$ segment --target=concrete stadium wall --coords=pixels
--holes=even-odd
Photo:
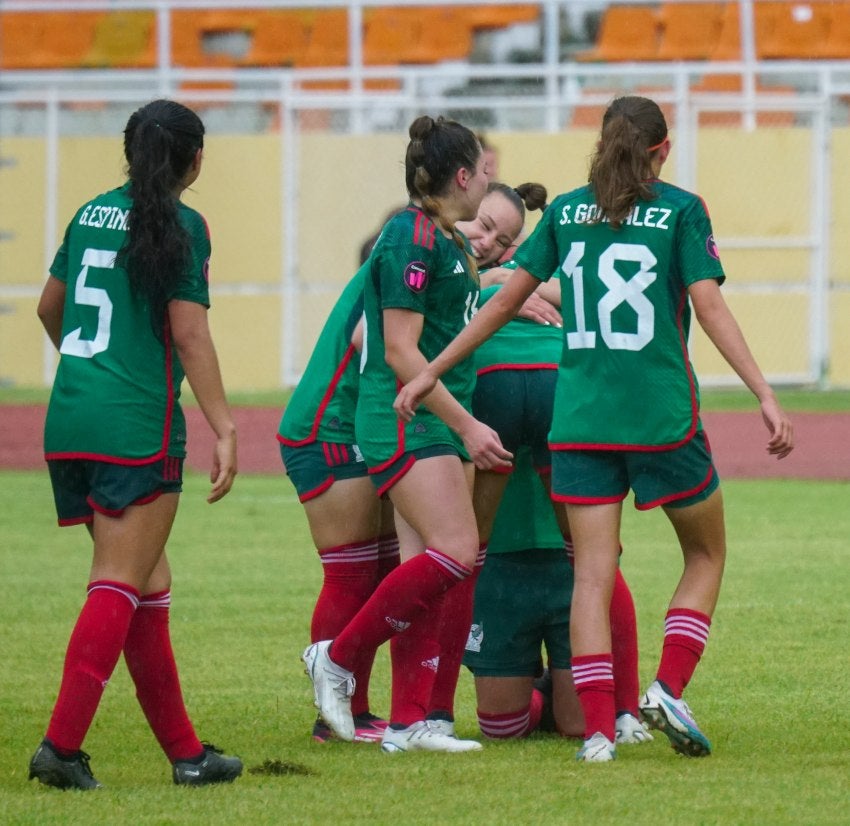
[[[213,309],[210,317],[227,385],[234,389],[267,389],[280,385],[283,301],[278,294],[289,239],[282,237],[283,204],[287,170],[281,171],[281,142],[279,136],[212,136],[207,141],[204,172],[184,200],[204,214],[211,226]],[[303,366],[336,295],[355,270],[360,242],[377,228],[390,207],[404,203],[403,157],[406,138],[402,135],[349,136],[305,133],[299,137],[297,248],[296,275],[301,286],[297,309],[297,362]],[[6,138],[2,153],[16,162],[0,169],[0,229],[14,233],[14,239],[0,242],[0,289],[6,288],[0,324],[0,382],[36,387],[44,384],[44,340],[35,314],[36,294],[44,278],[46,249],[54,250],[75,209],[87,198],[123,182],[123,162],[120,141],[109,138],[63,137],[59,143],[58,237],[44,245],[45,144],[41,139]],[[730,284],[791,284],[809,279],[808,251],[724,249],[723,238],[804,236],[809,233],[810,131],[778,128],[746,132],[703,128],[698,137],[697,189],[708,203]],[[809,296],[782,290],[768,295],[730,290],[728,299],[766,373],[783,376],[807,371]],[[555,134],[489,133],[500,154],[500,179],[512,184],[539,179],[554,194],[583,182],[596,133],[590,129]],[[850,186],[850,169],[837,163],[833,177],[829,259],[831,282],[838,287],[830,298],[831,359],[828,379],[833,386],[850,386],[850,274],[850,204],[843,196]],[[697,371],[705,379],[726,381],[732,374],[699,330],[691,343]],[[850,129],[837,129],[832,132],[836,159],[850,153]],[[666,180],[677,181],[672,158],[663,172]]]

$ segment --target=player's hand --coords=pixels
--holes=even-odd
[[[236,433],[234,432],[216,440],[210,476],[212,487],[207,498],[207,503],[213,503],[219,501],[231,490],[237,471]]]
[[[478,420],[473,418],[468,426],[460,434],[465,447],[476,467],[481,470],[491,470],[498,467],[511,467],[513,455],[504,448],[498,435],[493,429]]]
[[[535,292],[531,293],[517,313],[517,317],[525,318],[536,322],[540,324],[561,327],[562,323],[561,315],[556,307]]]
[[[411,420],[423,398],[429,394],[436,387],[437,380],[429,374],[426,368],[403,387],[398,394],[393,404],[393,408],[400,419],[407,422]]]
[[[775,398],[771,396],[761,402],[761,411],[764,422],[771,435],[767,445],[767,452],[772,455],[776,455],[779,460],[785,457],[794,449],[794,441],[793,426],[789,418],[784,412]]]

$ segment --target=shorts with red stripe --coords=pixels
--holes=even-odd
[[[305,502],[316,497],[331,487],[334,482],[342,480],[365,477],[369,474],[361,452],[357,444],[316,441],[295,447],[281,444],[281,455],[286,472],[295,487],[299,500]]]
[[[165,493],[181,493],[183,478],[183,458],[165,457],[157,461],[140,465],[130,465],[87,459],[50,459],[48,463],[59,525],[65,526],[92,523],[94,512],[113,517],[120,517],[129,506],[147,504]]]
[[[571,504],[603,504],[621,501],[626,497],[630,489],[634,491],[635,507],[640,510],[647,510],[660,505],[671,507],[686,507],[708,498],[719,486],[719,478],[711,456],[708,440],[704,431],[698,431],[694,437],[679,447],[662,450],[585,450],[573,449],[552,451],[552,499]]]

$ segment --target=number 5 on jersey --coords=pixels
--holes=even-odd
[[[82,339],[82,327],[77,328],[66,335],[61,342],[60,353],[91,359],[95,354],[105,351],[109,345],[113,305],[105,289],[86,286],[86,280],[90,267],[101,269],[113,269],[116,256],[115,251],[87,248],[82,255],[82,268],[76,281],[74,301],[77,305],[93,306],[98,308],[97,331],[93,340]]]

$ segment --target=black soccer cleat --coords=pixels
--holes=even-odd
[[[173,782],[178,785],[198,786],[226,782],[231,782],[241,775],[243,768],[243,763],[238,757],[223,755],[222,751],[209,743],[203,742],[204,752],[203,759],[196,763],[183,760],[174,761],[172,768]]]
[[[81,750],[68,757],[59,756],[50,740],[44,739],[32,757],[29,766],[29,779],[38,779],[41,784],[64,790],[68,789],[89,790],[101,788],[101,784],[94,778],[89,765],[90,756]]]

